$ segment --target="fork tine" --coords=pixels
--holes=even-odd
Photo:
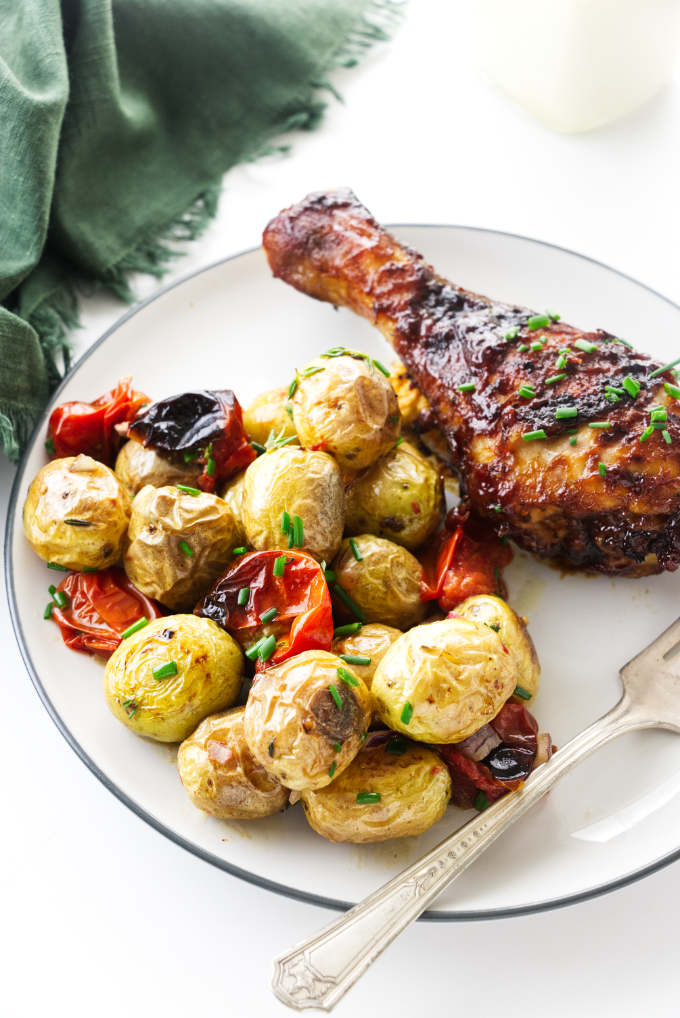
[[[627,669],[634,664],[641,663],[646,659],[653,659],[660,663],[664,657],[676,644],[680,643],[680,618],[672,624],[644,649],[620,669],[621,675]]]

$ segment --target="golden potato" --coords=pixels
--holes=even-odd
[[[400,431],[400,415],[396,396],[387,378],[363,355],[348,352],[340,356],[322,356],[312,361],[297,376],[297,388],[292,399],[294,422],[301,443],[305,448],[322,449],[332,454],[344,471],[354,472],[367,468],[394,446]]]
[[[363,681],[335,655],[324,651],[312,650],[292,657],[255,678],[245,708],[244,729],[247,742],[255,758],[286,787],[298,790],[323,787],[347,767],[358,751],[371,719],[371,696]]]
[[[243,727],[244,707],[206,717],[194,732],[179,747],[177,761],[180,778],[194,805],[208,813],[222,819],[253,819],[268,816],[285,809],[290,793],[254,759],[246,742]]]
[[[146,447],[136,440],[129,440],[122,447],[116,459],[114,471],[132,498],[146,484],[158,487],[180,483],[194,487],[203,469],[202,465],[195,462],[184,463],[181,459],[176,462],[160,454],[150,447]]]
[[[388,744],[362,749],[345,771],[329,785],[321,789],[303,791],[301,797],[307,820],[315,831],[330,841],[363,843],[421,834],[443,817],[451,795],[451,781],[447,767],[434,752],[422,746],[405,744],[400,755],[387,751],[392,747]],[[380,797],[377,801],[362,801],[362,793]]]
[[[207,715],[231,706],[238,696],[244,665],[243,655],[236,641],[211,620],[191,615],[174,615],[155,619],[142,629],[123,640],[107,662],[104,680],[105,696],[112,713],[135,733],[163,742],[175,742],[185,739]]]
[[[355,674],[359,676],[370,690],[373,677],[379,663],[389,648],[402,634],[400,630],[389,626],[377,623],[364,624],[357,632],[338,637],[333,641],[332,650],[334,654],[354,657],[369,658],[369,663],[363,664],[358,664],[354,661],[349,662],[350,666]]]
[[[232,512],[237,526],[237,544],[242,545],[246,542],[245,529],[243,522],[243,498],[245,486],[245,471],[243,471],[228,482],[223,491],[221,496],[227,504]]]
[[[267,441],[271,434],[285,438],[297,436],[292,417],[292,407],[290,415],[286,408],[289,404],[287,388],[277,388],[258,394],[244,412],[243,422],[246,432],[251,440],[264,445]]]
[[[345,495],[345,533],[350,534],[370,533],[389,539],[410,549],[418,548],[437,528],[444,511],[444,497],[443,484],[438,470],[410,442],[402,442],[349,485]]]
[[[465,600],[455,607],[455,614],[484,623],[498,633],[503,644],[515,661],[518,675],[517,682],[530,696],[521,698],[528,700],[534,697],[538,690],[540,678],[540,666],[534,645],[524,622],[503,599],[491,595],[476,595]]]
[[[402,421],[402,428],[410,427],[421,412],[429,409],[428,401],[408,374],[407,369],[399,363],[392,365],[389,380],[396,394]]]
[[[338,583],[359,607],[367,622],[379,622],[401,629],[406,629],[422,621],[426,613],[426,606],[420,596],[421,565],[411,553],[398,544],[369,534],[364,534],[352,539],[361,558],[358,562],[348,540],[344,540],[333,564]]]
[[[373,679],[371,690],[377,714],[385,724],[419,741],[441,744],[459,742],[493,719],[513,692],[518,679],[515,661],[505,650],[498,634],[486,625],[467,619],[450,618],[419,626],[402,635],[390,648],[379,664]]]
[[[142,592],[175,610],[190,610],[225,569],[230,560],[233,547],[239,543],[238,527],[230,509],[222,499],[203,491],[196,497],[171,486],[157,488],[148,485],[134,497],[128,533],[128,547],[124,557],[124,567],[129,578]]]
[[[23,511],[24,532],[35,552],[43,559],[74,570],[99,569],[112,565],[120,559],[130,516],[130,498],[116,475],[105,465],[85,455],[53,460],[41,469],[30,486]]]
[[[282,532],[282,513],[287,510],[290,517],[299,516],[303,524],[303,543],[300,548],[318,559],[330,561],[340,545],[343,527],[343,485],[339,469],[333,458],[325,453],[310,451],[295,447],[284,447],[264,454],[250,464],[246,472],[243,500],[243,521],[248,542],[257,550],[288,547],[288,538]]]

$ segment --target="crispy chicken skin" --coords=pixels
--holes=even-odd
[[[274,275],[314,298],[347,307],[373,322],[390,342],[425,395],[446,438],[460,476],[462,490],[474,511],[527,550],[571,567],[633,577],[677,568],[680,563],[680,403],[667,395],[663,383],[676,381],[669,371],[650,380],[649,376],[660,364],[604,331],[585,332],[559,321],[532,329],[529,309],[496,302],[460,288],[438,276],[419,254],[404,246],[379,225],[349,190],[313,194],[273,218],[264,232],[263,244]],[[667,408],[668,421],[642,442],[654,406]],[[578,417],[557,420],[556,409],[577,407]],[[627,377],[641,385],[634,398],[622,386]],[[528,441],[523,435],[542,429],[547,437]],[[524,399],[517,390],[528,385],[536,396]],[[605,385],[617,387],[617,399],[607,398]],[[474,391],[459,391],[469,383]]]

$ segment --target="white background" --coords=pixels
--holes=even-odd
[[[464,3],[415,0],[393,45],[374,52],[359,68],[335,78],[346,102],[332,105],[320,131],[293,137],[293,155],[240,168],[227,175],[218,218],[175,268],[176,277],[257,243],[268,217],[313,189],[349,184],[382,221],[463,223],[522,233],[572,248],[613,265],[679,302],[680,79],[639,112],[597,133],[568,137],[551,134],[516,107],[480,76],[470,61]],[[2,905],[0,1018],[110,1016],[206,1014],[247,1018],[289,1014],[270,994],[271,957],[329,921],[330,912],[275,896],[220,872],[172,845],[117,802],[80,763],[49,720],[31,686],[16,649],[7,614],[0,619],[4,666],[3,787],[0,871]],[[512,1018],[530,1015],[677,1015],[680,986],[675,912],[680,893],[680,867],[674,866],[626,889],[568,909],[519,919],[463,924],[417,924],[398,940],[335,1011],[338,1016],[472,1010]],[[98,299],[84,304],[84,329],[74,337],[79,353],[125,310],[113,300]],[[4,462],[0,467],[4,514],[13,471]],[[156,283],[140,279],[138,294],[150,293]]]

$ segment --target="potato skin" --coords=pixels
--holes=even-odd
[[[436,529],[443,515],[444,503],[443,484],[439,473],[411,442],[403,442],[373,465],[368,471],[355,479],[345,491],[345,534],[371,533],[389,539],[410,549],[418,548]]]
[[[244,657],[236,641],[211,620],[191,615],[172,615],[153,620],[143,629],[123,640],[107,663],[104,678],[104,691],[109,708],[120,721],[137,734],[163,742],[177,742],[186,738],[207,715],[231,706],[237,698],[244,668]],[[179,671],[175,675],[158,681],[152,675],[153,669],[174,660]]]
[[[382,745],[362,749],[345,771],[324,789],[303,791],[301,797],[307,820],[315,831],[330,841],[360,843],[384,841],[388,839],[422,834],[443,816],[451,795],[451,780],[445,764],[433,751],[422,746],[410,745],[402,755],[389,754]],[[379,792],[381,797],[379,803],[359,804],[356,800],[357,794],[363,791]]]
[[[145,485],[160,487],[180,483],[194,487],[203,468],[199,463],[176,463],[164,457],[150,447],[146,447],[136,440],[129,440],[122,447],[116,459],[114,471],[132,498]]]
[[[516,661],[505,650],[498,634],[482,623],[466,619],[449,618],[416,627],[400,637],[387,652],[376,670],[371,689],[377,714],[384,723],[418,741],[440,744],[459,742],[493,719],[513,692],[517,681]],[[408,723],[401,720],[405,702],[412,705],[412,715]]]
[[[129,579],[144,593],[176,611],[189,610],[226,568],[239,537],[237,524],[227,504],[215,495],[203,492],[198,496],[189,495],[172,486],[157,488],[147,485],[134,497],[128,533],[128,546],[124,558],[124,566]],[[180,547],[180,541],[185,541],[195,554],[189,557]]]
[[[257,550],[288,547],[288,539],[281,531],[282,514],[285,509],[291,516],[299,515],[303,522],[304,542],[302,549],[319,560],[331,561],[340,544],[344,524],[343,509],[343,485],[339,469],[333,458],[325,453],[290,447],[284,447],[261,455],[247,468],[243,496],[243,521],[248,542]]]
[[[243,499],[245,484],[245,471],[243,471],[228,482],[221,494],[222,499],[226,502],[232,513],[237,527],[237,545],[243,545],[246,540],[245,530],[243,522]]]
[[[534,644],[524,622],[504,600],[492,595],[476,595],[465,600],[455,607],[455,614],[489,625],[497,631],[502,642],[516,662],[518,676],[517,681],[533,698],[538,691],[540,679],[540,665]]]
[[[198,727],[179,747],[177,761],[179,774],[185,789],[196,807],[220,819],[253,819],[269,816],[285,808],[289,797],[289,792],[254,759],[246,742],[243,727],[244,708],[240,707],[205,718]]]
[[[265,444],[271,433],[275,436],[290,437],[297,435],[292,418],[285,409],[289,402],[287,387],[268,390],[256,396],[244,412],[243,422],[246,432],[251,440],[261,444]]]
[[[347,539],[343,541],[333,566],[339,584],[361,608],[367,622],[378,622],[404,630],[421,622],[426,615],[426,605],[420,597],[420,583],[422,568],[417,559],[407,550],[394,542],[368,534],[357,535],[354,540],[362,559],[358,562]]]
[[[26,537],[36,553],[43,559],[74,570],[105,568],[117,562],[121,557],[130,514],[130,498],[117,477],[107,466],[85,455],[53,460],[41,469],[30,486],[23,511],[23,524]],[[79,526],[66,523],[69,519],[86,521],[87,526]]]
[[[295,656],[259,675],[253,683],[245,709],[244,722],[245,735],[253,756],[286,787],[298,790],[323,787],[345,769],[359,750],[371,719],[371,696],[363,681],[356,677],[357,686],[350,686],[338,678],[338,666],[354,675],[354,671],[336,656],[325,651],[311,650]],[[342,700],[342,709],[337,708],[329,688],[332,683]]]
[[[370,664],[366,665],[353,664],[350,666],[354,674],[360,677],[370,690],[374,675],[379,663],[387,651],[402,633],[399,629],[378,623],[370,623],[365,625],[357,632],[344,637],[337,638],[333,641],[332,652],[338,655],[363,655],[371,658]]]
[[[319,357],[312,361],[297,376],[298,384],[292,400],[294,421],[301,444],[306,448],[320,448],[332,454],[344,472],[355,472],[368,467],[393,447],[400,433],[400,417],[397,398],[388,380],[363,357],[345,355],[331,358]],[[320,369],[304,378],[305,372],[315,368]]]
[[[396,394],[402,419],[402,428],[410,428],[414,423],[420,414],[429,409],[429,402],[408,374],[407,369],[400,363],[394,363],[391,367],[389,380]]]

